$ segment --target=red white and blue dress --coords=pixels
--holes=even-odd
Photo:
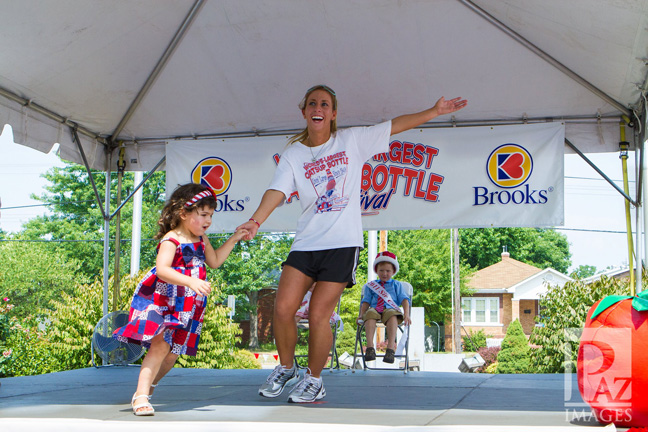
[[[164,333],[164,339],[171,347],[171,352],[178,355],[196,355],[201,332],[207,298],[184,286],[170,284],[156,276],[156,270],[154,266],[138,284],[133,297],[129,314],[129,321],[126,325],[115,330],[113,337],[122,342],[138,344],[149,348],[154,337]],[[161,242],[170,241],[177,245],[172,264],[173,269],[185,275],[206,280],[206,275],[204,242],[202,236],[198,242],[181,244],[174,238],[163,238],[157,246],[158,252]]]

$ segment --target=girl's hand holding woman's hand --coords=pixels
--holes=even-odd
[[[240,239],[244,240],[248,240],[248,241],[253,239],[257,233],[259,226],[254,221],[250,220],[249,220],[236,228],[236,232],[239,232],[239,230],[245,231],[247,233]]]
[[[196,278],[192,278],[191,283],[187,286],[200,295],[205,296],[209,295],[212,291],[210,282],[200,279]]]
[[[245,239],[249,236],[249,232],[247,229],[241,228],[237,228],[235,232],[232,234],[232,238],[237,242],[241,240]]]

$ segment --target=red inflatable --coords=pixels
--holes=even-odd
[[[648,291],[644,291],[635,297],[625,296],[609,296],[594,304],[588,314],[580,341],[577,366],[579,391],[583,399],[591,408],[598,421],[604,424],[612,423],[621,427],[639,427],[648,426]]]

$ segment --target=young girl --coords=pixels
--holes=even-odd
[[[363,239],[360,206],[362,171],[365,161],[375,154],[389,151],[390,136],[406,131],[442,115],[455,112],[466,106],[467,100],[459,98],[450,99],[440,98],[432,108],[416,113],[403,115],[371,127],[337,128],[337,97],[335,91],[326,85],[317,85],[307,90],[299,106],[307,127],[302,132],[292,137],[287,148],[282,155],[273,179],[265,192],[257,209],[248,221],[239,226],[249,232],[247,239],[252,239],[271,213],[294,191],[298,190],[302,212],[297,222],[297,231],[289,254],[283,266],[276,297],[273,319],[273,329],[280,362],[258,391],[263,397],[278,397],[285,388],[297,384],[288,397],[288,402],[313,402],[324,397],[326,393],[321,378],[321,372],[327,360],[333,337],[329,325],[329,319],[345,287],[353,286],[359,250],[363,245]],[[304,296],[312,284],[316,283],[311,297],[309,311],[309,334],[308,371],[301,380],[293,363],[297,334],[294,316]]]
[[[113,337],[123,342],[139,344],[149,349],[142,363],[136,391],[131,402],[134,414],[138,416],[154,415],[154,410],[149,401],[154,387],[171,370],[179,355],[184,354],[195,356],[199,341],[207,295],[211,293],[210,283],[206,279],[206,264],[212,268],[217,268],[224,262],[237,242],[248,234],[247,230],[239,229],[216,251],[205,237],[205,232],[209,228],[216,205],[216,200],[211,190],[205,186],[192,183],[180,186],[174,191],[163,210],[159,221],[160,229],[156,237],[161,239],[157,247],[156,266],[149,271],[136,288],[132,301],[129,316],[129,323],[115,331]]]

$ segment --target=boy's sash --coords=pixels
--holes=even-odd
[[[403,310],[396,304],[389,293],[388,293],[383,286],[374,281],[370,281],[366,284],[370,289],[384,300],[386,304],[387,304],[392,308],[399,311],[402,315]]]
[[[366,284],[370,289],[384,300],[386,304],[397,310],[402,314],[403,310],[396,304],[389,293],[385,289],[383,286],[374,281],[371,281]],[[407,325],[403,331],[403,335],[400,339],[397,347],[395,351],[395,355],[402,355],[404,351],[409,335],[409,326]]]

